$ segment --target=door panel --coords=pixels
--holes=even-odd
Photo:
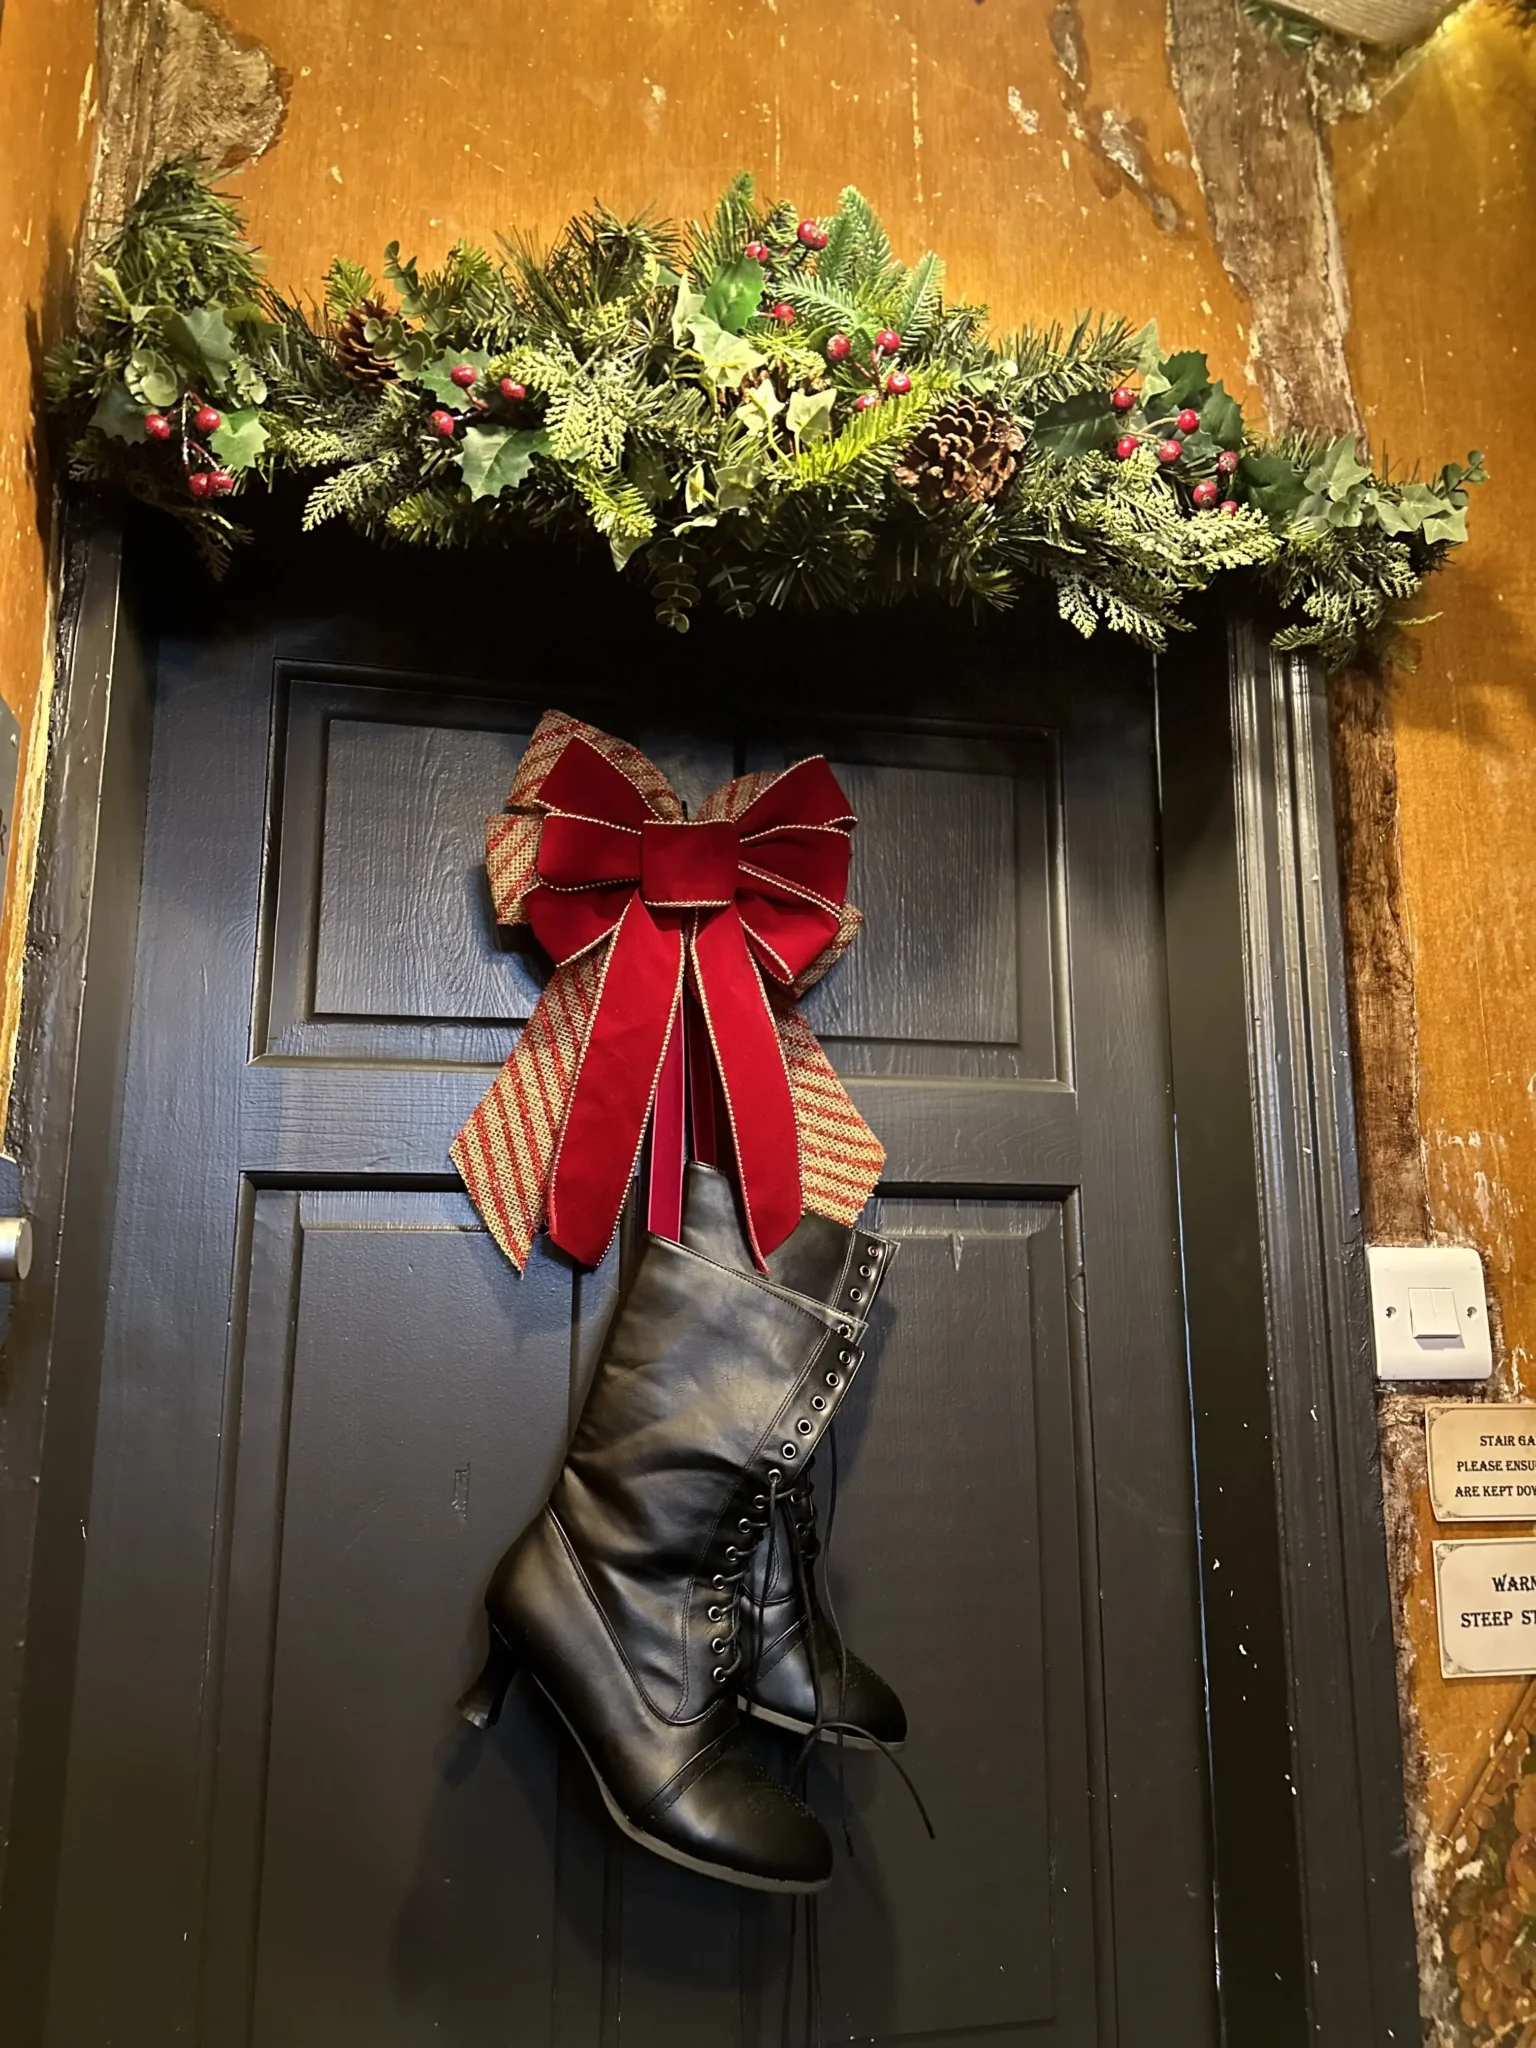
[[[786,699],[769,722],[658,686],[628,711],[593,705],[557,663],[509,687],[467,658],[449,684],[423,658],[392,675],[350,667],[297,621],[162,643],[136,1005],[48,2035],[49,2048],[321,2048],[766,2048],[779,2041],[790,1945],[786,1903],[709,1884],[621,1843],[566,1741],[521,1689],[488,1740],[457,1725],[450,1704],[477,1659],[484,1577],[553,1478],[619,1283],[619,1257],[587,1276],[542,1244],[521,1280],[499,1256],[452,1177],[445,1150],[541,986],[538,956],[493,929],[480,834],[545,703],[594,716],[643,744],[692,803],[730,773],[827,750],[860,815],[852,887],[868,929],[805,1007],[891,1155],[871,1221],[900,1241],[870,1357],[844,1411],[831,1585],[850,1641],[898,1685],[914,1726],[906,1758],[936,1823],[930,1844],[896,1775],[876,1757],[815,1758],[811,1796],[853,1846],[818,1909],[826,2038],[1140,2048],[1215,2041],[1187,1401],[1180,1351],[1148,699],[1138,676],[1020,675],[995,653],[969,689],[970,715],[894,691],[871,710]],[[764,1730],[765,1755],[786,1769],[795,1749]]]

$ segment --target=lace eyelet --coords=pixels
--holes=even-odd
[[[713,1653],[719,1656],[724,1656],[729,1646],[724,1638],[717,1637],[711,1640],[710,1646]]]
[[[720,1575],[715,1575],[712,1579],[711,1583],[713,1588],[718,1591],[723,1591],[727,1590],[727,1583],[724,1577]]]
[[[877,1261],[882,1257],[883,1248],[874,1242],[866,1246],[866,1256]]]
[[[849,1290],[849,1299],[856,1303],[862,1302],[863,1298],[863,1291],[858,1288],[853,1288]]]
[[[742,1554],[736,1546],[727,1546],[725,1554],[727,1559],[733,1561],[739,1560]]]
[[[754,1500],[754,1506],[760,1509],[765,1508],[768,1504],[767,1496],[759,1494]]]
[[[834,1372],[830,1372],[825,1375],[827,1385],[834,1388],[838,1387],[841,1383],[840,1375]]]
[[[840,1338],[847,1339],[852,1336],[852,1329],[850,1325],[844,1324],[838,1326],[837,1334]]]
[[[852,1363],[854,1355],[851,1350],[844,1349],[839,1354],[839,1362],[846,1365]]]
[[[809,1420],[803,1419],[798,1420],[796,1425],[798,1432],[802,1435],[810,1435],[813,1429],[813,1425]]]
[[[787,1460],[793,1460],[798,1454],[797,1445],[787,1442],[781,1446],[781,1457]]]
[[[712,1604],[707,1610],[707,1619],[713,1623],[717,1623],[724,1618],[724,1609]]]
[[[860,1276],[865,1279],[873,1278],[873,1267],[869,1265],[861,1265],[859,1269]]]
[[[743,1533],[751,1533],[753,1525],[749,1519],[744,1517],[738,1521],[738,1529]]]
[[[825,1410],[826,1406],[826,1402],[823,1396],[819,1395],[812,1397],[811,1404],[814,1410],[819,1412]]]
[[[714,1682],[719,1683],[723,1681],[728,1674],[723,1667],[717,1667],[712,1670],[711,1677]]]

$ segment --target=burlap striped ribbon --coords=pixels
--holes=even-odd
[[[588,1058],[603,1005],[624,1001],[624,991],[604,988],[624,914],[674,936],[680,967],[709,1015],[707,955],[694,943],[712,919],[741,921],[778,1057],[761,1058],[744,1092],[740,1056],[725,1088],[727,1101],[787,1090],[794,1159],[773,1161],[775,1173],[798,1175],[798,1194],[788,1212],[779,1200],[767,1251],[804,1208],[852,1223],[879,1179],[885,1151],[853,1104],[795,1003],[851,944],[863,920],[852,905],[817,892],[812,882],[827,874],[828,835],[845,835],[854,821],[828,768],[820,759],[737,778],[709,795],[693,823],[740,828],[740,894],[727,906],[721,886],[706,877],[707,899],[694,908],[660,879],[718,868],[719,832],[710,859],[688,864],[693,838],[655,828],[684,825],[684,809],[661,772],[636,747],[553,710],[542,717],[519,764],[505,812],[487,820],[487,866],[498,923],[531,925],[558,962],[508,1061],[452,1145],[451,1156],[490,1232],[520,1271],[552,1209],[552,1188],[580,1086],[588,1092],[587,1134],[599,1055]],[[550,1234],[577,1256],[591,1260],[611,1237],[618,1209],[599,1226],[568,1200]],[[615,769],[637,825],[566,808],[550,794],[595,788]],[[610,1081],[638,1090],[642,1136],[660,1067],[625,1065],[609,1051]],[[607,1177],[612,1186],[628,1185],[639,1143],[626,1126]],[[602,873],[573,881],[571,845],[600,852]],[[646,851],[624,872],[626,833]],[[745,1105],[736,1150],[758,1141],[747,1136]],[[544,840],[550,818],[560,827],[559,845]]]

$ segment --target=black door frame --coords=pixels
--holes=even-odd
[[[1254,616],[1210,613],[1200,632],[1155,664],[1171,1053],[1202,1563],[1223,2012],[1233,2048],[1342,2048],[1418,2039],[1419,2021],[1396,1690],[1358,1184],[1324,681],[1308,661],[1274,653]],[[149,685],[119,526],[78,513],[67,546],[51,751],[10,1137],[38,1241],[34,1275],[16,1296],[0,1391],[0,1820],[0,2015],[18,2048],[36,2040],[46,1959],[82,1576],[122,1064],[127,1038],[148,763]]]

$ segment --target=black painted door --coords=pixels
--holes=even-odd
[[[538,960],[497,940],[479,843],[538,713],[554,703],[636,739],[692,800],[734,772],[826,750],[859,812],[852,891],[868,926],[806,1008],[890,1155],[871,1223],[902,1240],[870,1357],[840,1426],[842,1492],[830,1571],[848,1639],[898,1685],[915,1730],[906,1759],[935,1817],[934,1844],[878,1758],[847,1761],[850,1840],[819,1913],[824,2038],[1068,2048],[1200,2048],[1217,2040],[1192,1499],[1166,1060],[1150,692],[1145,669],[1019,632],[893,621],[876,636],[721,628],[682,664],[677,644],[586,597],[581,630],[506,644],[433,616],[431,587],[413,570],[315,606],[261,596],[157,640],[156,723],[101,1410],[46,2041],[63,2048],[767,2048],[781,2040],[788,1906],[687,1875],[629,1848],[606,1825],[578,1757],[521,1693],[489,1739],[457,1724],[450,1703],[477,1660],[484,1576],[549,1485],[618,1281],[618,1259],[586,1276],[543,1247],[519,1280],[483,1232],[444,1155],[538,989]],[[879,687],[822,683],[859,646]],[[818,1765],[814,1796],[837,1828],[833,1776]]]

